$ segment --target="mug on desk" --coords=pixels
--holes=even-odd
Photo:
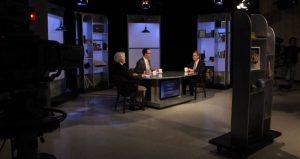
[[[154,70],[152,73],[153,76],[156,76],[157,75],[157,71]]]
[[[158,70],[158,73],[162,73],[163,71],[160,67]]]
[[[184,72],[188,72],[188,67],[184,67]]]

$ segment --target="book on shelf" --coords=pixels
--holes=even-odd
[[[259,70],[260,68],[260,47],[251,47],[250,56],[250,60],[251,70]]]
[[[93,32],[102,33],[104,33],[104,25],[100,24],[94,24],[93,27]]]
[[[205,37],[206,35],[205,36],[206,30],[198,30],[198,37]]]

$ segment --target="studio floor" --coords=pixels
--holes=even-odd
[[[116,97],[116,91],[112,89],[103,91],[83,94],[76,99],[55,107],[65,111],[68,115],[65,121],[61,122],[61,128],[49,133],[44,134],[46,143],[39,143],[39,151],[55,155],[57,159],[214,159],[237,158],[234,153],[224,150],[221,154],[217,153],[216,146],[209,144],[207,141],[230,131],[231,115],[231,111],[232,89],[221,90],[211,89],[207,90],[207,98],[203,98],[203,94],[199,94],[199,99],[186,103],[161,109],[147,108],[145,111],[139,110],[132,111],[128,110],[124,115],[120,106],[117,112],[113,108]],[[271,129],[282,132],[282,136],[276,138],[272,144],[267,146],[248,157],[250,159],[300,159],[300,99],[300,84],[298,84],[290,90],[279,90],[275,88],[273,94],[273,107],[271,125]],[[0,159],[10,159],[10,143],[7,141],[4,147],[0,154]]]

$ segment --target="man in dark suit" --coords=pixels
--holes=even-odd
[[[200,55],[198,51],[194,51],[192,55],[193,59],[193,62],[191,62],[188,68],[188,72],[195,72],[198,74],[195,76],[183,78],[182,83],[182,94],[186,94],[186,86],[189,85],[189,89],[190,95],[193,95],[194,91],[195,84],[200,77],[201,79],[205,72],[205,64],[203,60],[202,60]]]
[[[125,53],[123,52],[117,52],[114,56],[115,66],[114,64],[113,72],[115,77],[120,79],[115,79],[113,80],[118,80],[133,81],[138,79],[138,74],[135,73],[130,71],[124,64],[126,63]],[[137,87],[134,85],[138,84],[134,82],[124,82],[124,88],[123,86],[124,91],[128,92],[132,92],[136,91],[137,88],[138,90],[138,95],[140,102],[145,97],[146,87],[139,85]]]
[[[138,60],[135,67],[135,73],[145,75],[150,75],[151,73],[151,66],[150,62],[151,54],[151,49],[149,48],[144,48],[142,51],[143,57]],[[145,86],[147,89],[145,97],[148,101],[149,100],[152,98],[150,97],[151,91],[150,93],[151,84],[149,80],[143,80],[142,82],[141,80],[141,85]]]
[[[150,62],[151,54],[151,49],[147,48],[144,48],[142,51],[143,57],[138,60],[135,67],[135,72],[139,74],[150,74],[151,72],[151,66]]]

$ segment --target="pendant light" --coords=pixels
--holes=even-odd
[[[61,20],[60,25],[57,29],[56,27],[56,31],[67,31],[67,30],[63,25],[62,21]]]
[[[223,0],[214,0],[214,3],[217,5],[223,5]]]
[[[76,4],[79,6],[86,6],[88,4],[88,0],[77,0]]]
[[[149,29],[148,31],[146,24],[144,30],[142,30],[142,33],[150,33]]]
[[[142,0],[142,3],[141,8],[144,10],[150,9],[150,5],[149,0]]]

